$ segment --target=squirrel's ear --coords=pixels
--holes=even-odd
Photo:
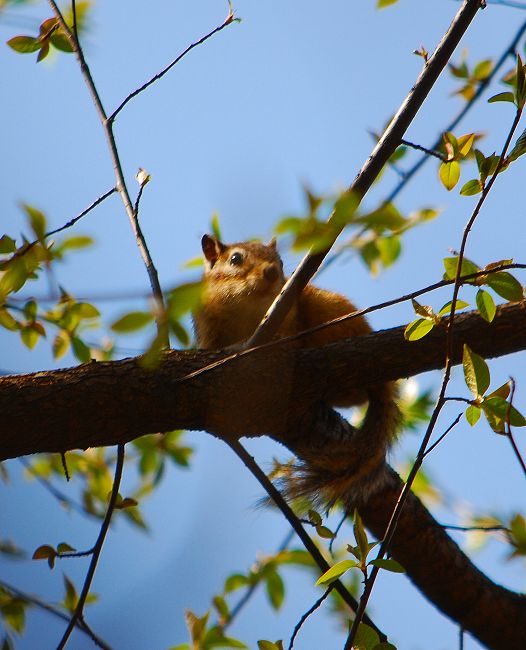
[[[275,236],[269,241],[268,246],[269,247],[275,250],[277,249],[277,240]]]
[[[217,260],[219,256],[226,247],[223,243],[211,235],[205,234],[202,238],[201,242],[204,255],[206,260],[213,266]]]

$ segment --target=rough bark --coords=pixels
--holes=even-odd
[[[223,358],[224,353],[170,351],[165,353],[159,366],[152,370],[142,369],[138,358],[109,362],[92,362],[75,368],[0,378],[1,447],[0,460],[38,452],[55,452],[127,442],[144,434],[181,428],[207,431],[220,437],[232,437],[270,435],[279,440],[299,422],[304,425],[306,412],[322,399],[327,385],[362,387],[366,384],[409,376],[444,366],[445,327],[437,327],[425,338],[415,342],[404,341],[403,326],[313,349],[298,349],[286,343],[274,344],[233,358],[204,371],[205,367]],[[459,316],[455,326],[454,362],[460,363],[464,342],[484,357],[499,356],[526,349],[526,305],[521,303],[502,306],[491,325],[472,312]]]

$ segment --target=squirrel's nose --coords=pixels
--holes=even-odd
[[[274,264],[270,264],[264,268],[263,273],[264,277],[269,283],[273,283],[277,280],[279,276],[279,272],[277,266]]]

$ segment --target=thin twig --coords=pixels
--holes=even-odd
[[[332,590],[334,584],[331,584],[322,595],[307,612],[304,613],[298,622],[295,627],[289,643],[288,650],[292,650],[294,643],[294,641],[302,626],[312,613],[318,609],[328,596]]]
[[[167,329],[164,323],[164,305],[163,294],[159,281],[157,270],[154,264],[141,228],[136,218],[128,189],[124,177],[121,163],[111,122],[108,118],[79,41],[66,23],[63,16],[54,0],[48,0],[51,7],[57,18],[62,29],[75,53],[80,66],[81,72],[93,101],[106,138],[113,164],[116,181],[116,188],[122,200],[142,258],[148,274],[153,296],[158,307],[157,324],[158,334],[162,341],[163,348],[169,346]]]
[[[446,340],[446,359],[444,373],[438,399],[419,449],[417,456],[395,506],[388,524],[385,535],[376,559],[382,559],[391,543],[401,513],[414,480],[422,464],[427,447],[441,411],[445,403],[446,391],[450,378],[453,365],[453,336],[456,305],[461,284],[461,269],[468,238],[472,227],[484,203],[504,164],[507,151],[519,122],[521,114],[521,109],[517,108],[516,114],[507,136],[495,170],[484,189],[464,229],[458,257],[458,265],[453,290]],[[344,650],[351,650],[360,623],[377,577],[379,570],[378,566],[373,566],[360,599],[360,605],[347,640]]]
[[[247,468],[259,482],[278,507],[298,536],[318,566],[322,573],[326,572],[330,567],[318,548],[307,533],[294,513],[284,498],[255,461],[238,440],[226,441]],[[353,612],[355,612],[358,605],[357,601],[348,591],[341,581],[335,581],[332,586],[339,594]],[[383,641],[388,639],[368,616],[366,623],[375,629]]]
[[[178,63],[183,58],[192,50],[196,47],[200,45],[232,23],[236,20],[231,10],[224,22],[204,36],[190,45],[160,72],[156,74],[140,87],[129,94],[121,103],[108,118],[109,122],[114,122],[117,116],[120,112],[127,104],[132,99],[141,93],[154,83],[160,79]]]
[[[12,585],[2,580],[0,583],[0,587],[8,591],[28,604],[35,606],[64,621],[70,622],[69,616],[59,609],[42,600],[38,597],[27,593]],[[89,626],[82,620],[76,621],[76,628],[92,639],[97,646],[106,650],[111,650],[110,646],[93,632]]]
[[[506,527],[501,525],[489,526],[464,526],[443,524],[442,523],[441,527],[447,530],[453,530],[463,532],[509,532],[509,529]]]
[[[438,439],[431,445],[426,449],[424,453],[424,458],[435,449],[455,426],[458,424],[463,414],[461,412],[455,419],[450,426],[446,429],[444,433],[440,435]]]
[[[10,260],[24,255],[37,244],[46,239],[71,227],[74,225],[107,198],[117,191],[116,188],[112,188],[100,196],[78,215],[60,227],[50,231],[44,234],[41,239],[35,240],[21,247],[21,248],[14,252]]]
[[[124,444],[120,443],[117,448],[117,456],[114,480],[106,514],[101,526],[100,531],[93,549],[92,557],[90,563],[78,601],[77,605],[62,638],[57,647],[57,650],[63,650],[78,620],[82,620],[83,609],[91,586],[102,549],[110,524],[117,500],[119,488],[121,480],[124,461]]]
[[[480,0],[465,0],[446,33],[420,74],[416,82],[348,190],[348,194],[355,197],[357,204],[361,201],[399,144],[407,129],[412,122],[480,7]],[[345,226],[343,223],[335,223],[334,212],[328,222],[331,227],[332,233],[326,249],[319,251],[313,249],[305,256],[274,301],[251,338],[246,343],[247,348],[268,341],[274,336],[298,294],[306,285],[320,266]]]
[[[525,476],[526,476],[526,465],[514,438],[510,422],[511,410],[512,409],[516,386],[514,378],[510,378],[511,385],[511,389],[510,398],[507,409],[506,418],[506,430],[505,434],[509,440],[515,455],[520,465]]]
[[[446,156],[435,149],[430,149],[420,145],[411,142],[405,139],[400,140],[400,144],[425,153],[428,156],[432,156],[437,158],[443,162],[447,162],[447,156]]]
[[[499,58],[489,75],[479,83],[478,87],[474,95],[462,108],[455,118],[441,132],[429,149],[434,151],[442,144],[442,133],[453,131],[468,113],[490,84],[509,57],[514,55],[520,40],[526,31],[526,21],[524,21],[511,42],[506,48]],[[383,203],[388,203],[392,202],[412,178],[430,158],[425,154],[408,170],[405,173],[404,178],[400,181],[386,198]]]

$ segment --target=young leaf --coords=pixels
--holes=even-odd
[[[508,102],[515,103],[515,99],[513,93],[509,92],[502,92],[495,95],[494,95],[488,99],[488,103],[504,102]]]
[[[277,571],[273,570],[266,573],[265,580],[266,591],[271,604],[274,609],[279,610],[284,601],[285,593],[285,589],[283,581],[281,577]]]
[[[405,573],[405,570],[401,564],[392,559],[376,559],[369,562],[369,565],[375,566],[395,573]]]
[[[496,307],[492,297],[488,292],[482,289],[479,289],[476,296],[476,303],[481,316],[488,322],[492,322],[494,318],[496,311]]]
[[[442,317],[450,314],[451,310],[452,301],[448,301],[439,311],[438,316]],[[457,299],[456,302],[456,312],[469,306],[467,302]]]
[[[7,41],[7,45],[17,52],[22,53],[31,53],[36,51],[40,49],[42,45],[38,39],[34,37],[20,35],[22,36],[16,36],[12,38]]]
[[[478,397],[484,394],[489,386],[490,382],[490,375],[488,367],[484,359],[472,351],[468,345],[464,344],[463,353],[463,365],[466,384],[474,397]]]
[[[379,644],[380,640],[376,631],[372,628],[364,623],[360,623],[358,628],[353,647],[354,650],[372,650]]]
[[[519,302],[523,299],[524,293],[524,288],[514,276],[507,272],[498,272],[487,276],[486,284],[504,299],[514,302]]]
[[[432,330],[434,326],[434,322],[432,320],[424,319],[418,319],[408,324],[404,332],[404,336],[406,340],[413,341],[418,340],[422,338]]]
[[[111,325],[112,330],[119,333],[127,333],[136,331],[148,325],[153,319],[152,313],[148,312],[135,311],[124,315]]]
[[[460,166],[457,161],[453,160],[453,161],[442,163],[439,168],[439,177],[442,183],[447,190],[450,191],[453,189],[458,182],[460,178]]]
[[[472,196],[481,193],[483,189],[480,180],[476,179],[471,180],[466,182],[462,187],[459,193],[464,196]]]
[[[339,562],[334,565],[328,570],[316,581],[315,585],[326,585],[330,584],[336,580],[342,575],[352,568],[360,567],[360,563],[353,560],[344,560]]]
[[[469,405],[465,412],[465,415],[468,422],[472,427],[477,423],[479,419],[481,414],[481,409],[478,407],[473,405]]]

